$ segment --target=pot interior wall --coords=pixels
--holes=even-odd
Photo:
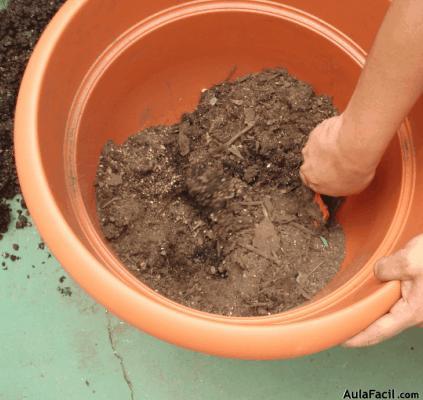
[[[318,34],[294,23],[270,16],[241,12],[219,12],[182,19],[157,29],[132,43],[100,76],[84,108],[77,134],[76,154],[77,172],[77,181],[92,224],[100,235],[95,208],[94,182],[98,159],[102,147],[108,139],[121,143],[130,135],[148,126],[156,124],[170,124],[178,121],[182,113],[190,111],[195,107],[201,90],[225,79],[234,71],[233,77],[260,70],[266,67],[283,66],[299,78],[311,83],[317,92],[332,95],[339,110],[343,110],[352,92],[361,68],[342,50]],[[346,233],[347,255],[341,271],[330,285],[329,290],[334,289],[360,270],[382,241],[392,220],[398,200],[401,178],[401,160],[399,144],[396,139],[383,159],[374,182],[364,193],[348,199],[340,214],[340,220]]]

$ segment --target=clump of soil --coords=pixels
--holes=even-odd
[[[5,10],[0,11],[0,232],[6,232],[10,221],[10,210],[5,204],[5,200],[10,199],[20,192],[15,166],[12,134],[14,113],[19,86],[26,65],[33,48],[44,28],[60,6],[66,0],[11,0]]]
[[[0,201],[0,234],[6,232],[11,219],[10,216],[10,210],[7,204]]]
[[[323,120],[337,114],[329,97],[316,95],[310,85],[296,79],[283,69],[272,69],[220,84],[202,92],[199,104],[194,112],[183,115],[180,123],[172,126],[154,126],[130,137],[122,146],[109,141],[104,147],[97,171],[96,192],[99,218],[104,235],[129,270],[153,289],[176,302],[207,312],[236,316],[266,315],[281,312],[307,301],[331,279],[338,269],[344,254],[344,235],[338,224],[326,225],[319,209],[313,200],[314,194],[300,183],[299,171],[302,161],[301,151],[311,130]]]

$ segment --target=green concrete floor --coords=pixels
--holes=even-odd
[[[370,388],[383,389],[394,388],[398,391],[418,391],[423,398],[423,329],[411,330],[384,344],[365,349],[355,350],[337,348],[315,355],[294,360],[262,362],[221,359],[180,349],[151,337],[118,320],[90,298],[68,277],[54,257],[49,257],[48,249],[41,250],[37,245],[42,241],[34,227],[15,230],[15,219],[11,224],[11,229],[0,242],[0,265],[3,260],[7,266],[0,269],[0,400],[55,400],[59,399],[76,400],[92,399],[105,400],[182,400],[325,399],[341,399],[345,389]],[[22,258],[14,261],[4,258],[6,252]],[[57,289],[70,287],[72,295],[68,297]],[[16,200],[11,203],[15,210],[19,204]],[[19,250],[12,249],[15,243],[19,244]],[[60,283],[61,276],[67,276],[64,281]]]
[[[131,327],[115,318],[83,292],[65,273],[54,257],[49,257],[48,249],[39,249],[40,237],[34,227],[16,230],[14,220],[8,233],[0,242],[0,262],[6,262],[7,270],[0,267],[0,400],[83,400],[88,399],[109,400],[212,400],[341,399],[345,389],[370,388],[418,392],[423,399],[423,329],[411,330],[382,345],[356,350],[337,348],[314,355],[295,360],[262,362],[221,359],[184,350],[160,341]],[[3,257],[5,252],[22,257],[14,262]],[[70,288],[72,295],[68,296],[59,292],[58,288]],[[15,210],[19,205],[16,200],[11,203]],[[19,244],[19,250],[12,249],[14,243]],[[67,276],[63,283],[59,281],[62,276]]]
[[[139,331],[118,320],[90,298],[68,277],[54,257],[49,257],[48,249],[39,250],[40,237],[34,227],[16,231],[14,219],[10,230],[0,243],[0,400],[83,400],[88,399],[109,400],[218,400],[341,399],[345,389],[374,389],[418,392],[423,399],[423,330],[413,329],[386,343],[366,349],[352,350],[337,348],[304,358],[285,361],[258,362],[221,359],[187,351],[162,342]],[[5,252],[21,257],[15,261],[5,258]],[[16,212],[18,204],[15,200],[10,203]],[[14,243],[19,244],[19,250],[12,249]],[[0,0],[0,9],[6,1]],[[3,260],[7,266],[1,268]]]
[[[110,400],[184,400],[323,399],[341,399],[345,389],[370,388],[419,392],[423,398],[423,330],[415,329],[379,346],[356,350],[337,348],[304,358],[285,361],[258,362],[221,359],[184,350],[160,341],[131,327],[115,318],[83,292],[65,273],[54,257],[50,257],[47,247],[43,250],[38,247],[41,240],[35,228],[14,229],[16,219],[11,222],[11,229],[0,242],[0,264],[4,261],[7,267],[0,267],[0,400],[83,400],[87,399]],[[71,289],[71,297],[59,292],[58,287]],[[21,257],[14,261],[4,257],[6,252]],[[11,204],[16,211],[19,204],[16,199]],[[19,244],[19,250],[13,250],[13,244]]]

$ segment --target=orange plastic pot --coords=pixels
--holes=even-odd
[[[15,140],[18,171],[25,199],[42,236],[63,266],[84,289],[112,312],[133,325],[157,337],[184,347],[216,355],[252,359],[288,358],[313,353],[335,345],[357,333],[389,309],[399,296],[399,284],[394,282],[382,285],[374,278],[372,270],[375,260],[393,251],[423,229],[422,220],[415,217],[423,200],[422,164],[423,160],[423,136],[413,132],[423,131],[423,101],[419,102],[387,151],[371,187],[359,196],[348,199],[340,214],[346,237],[347,256],[341,270],[325,290],[307,304],[279,315],[253,318],[232,318],[208,314],[181,306],[159,295],[140,282],[128,272],[103,240],[96,217],[93,185],[98,158],[103,145],[109,138],[121,143],[129,135],[149,125],[175,123],[183,112],[192,110],[198,100],[201,89],[223,80],[233,73],[237,76],[267,67],[284,66],[297,76],[313,84],[317,91],[332,94],[336,104],[342,111],[351,95],[370,45],[388,4],[383,0],[344,2],[333,0],[246,1],[116,0],[69,0],[49,25],[32,56],[23,81],[17,107]]]

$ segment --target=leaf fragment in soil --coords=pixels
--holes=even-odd
[[[245,120],[245,124],[250,125],[252,125],[255,121],[255,112],[253,108],[245,108],[244,111]]]
[[[182,132],[180,130],[179,134],[178,139],[179,150],[181,155],[184,156],[188,155],[190,151],[190,141],[188,137]]]
[[[190,147],[190,141],[188,133],[190,132],[190,124],[188,121],[184,121],[179,125],[178,132],[179,132],[178,137],[178,141],[179,153],[183,156],[185,156],[189,154],[191,150]]]
[[[280,246],[280,238],[277,231],[272,222],[268,218],[264,218],[261,223],[257,224],[254,231],[253,246],[258,249],[269,257],[270,257],[279,250]]]

